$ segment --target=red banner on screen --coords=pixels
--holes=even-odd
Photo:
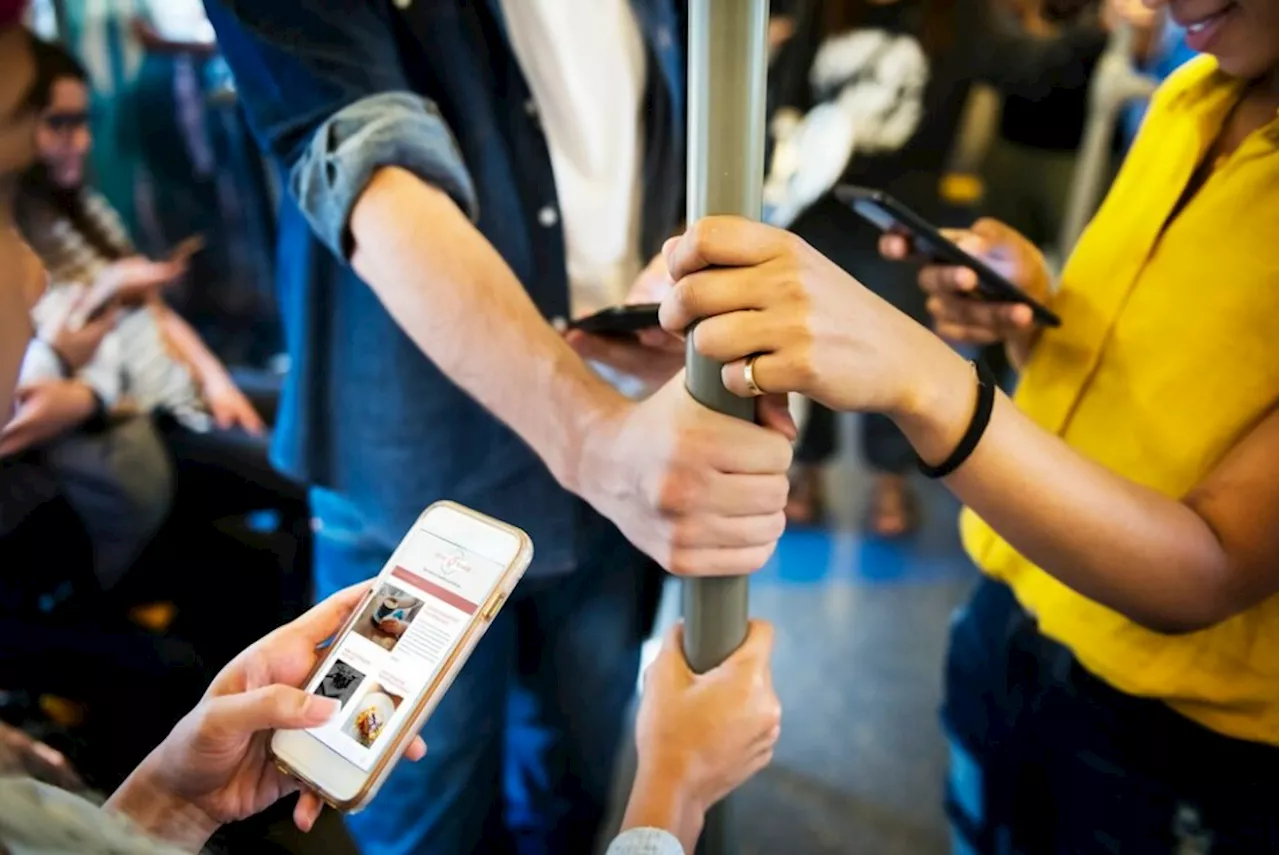
[[[398,565],[392,573],[392,576],[414,586],[429,595],[470,615],[475,613],[478,606],[456,593],[429,581],[423,577],[410,571]]]

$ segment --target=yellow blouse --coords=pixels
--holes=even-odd
[[[1176,498],[1187,494],[1243,435],[1277,405],[1278,221],[1277,122],[1258,130],[1222,161],[1172,222],[1169,217],[1241,94],[1241,85],[1219,72],[1213,59],[1203,56],[1178,71],[1158,91],[1142,130],[1111,191],[1069,261],[1055,305],[1064,322],[1060,329],[1046,332],[1033,353],[1015,399],[1021,410],[1080,452],[1120,475]],[[966,548],[984,572],[1009,584],[1024,607],[1039,617],[1041,631],[1069,647],[1087,669],[1124,693],[1161,699],[1182,714],[1221,733],[1258,742],[1277,744],[1277,596],[1209,629],[1176,637],[1153,632],[1069,589],[1022,557],[970,510],[960,522]]]

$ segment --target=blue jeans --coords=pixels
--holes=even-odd
[[[1229,738],[1190,721],[1157,700],[1125,695],[1083,669],[1067,648],[1040,634],[1034,619],[1020,607],[1007,585],[985,579],[952,627],[942,723],[952,745],[947,809],[952,823],[953,855],[1065,855],[1069,853],[1170,853],[1174,855],[1275,852],[1277,845],[1275,772],[1278,758],[1275,746]]]
[[[347,820],[364,855],[427,855],[461,853],[590,853],[605,810],[625,714],[634,692],[641,644],[650,631],[660,578],[656,566],[633,548],[610,524],[583,506],[584,562],[567,576],[523,579],[422,731],[429,750],[423,762],[399,764],[369,808]],[[353,508],[332,493],[314,490],[316,596],[321,597],[380,572],[392,549],[368,535]]]

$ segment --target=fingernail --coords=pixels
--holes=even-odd
[[[326,722],[332,719],[338,711],[340,703],[335,699],[327,698],[312,694],[308,699],[304,711],[304,716],[309,720],[320,722]]]

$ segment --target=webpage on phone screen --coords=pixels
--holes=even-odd
[[[340,712],[330,723],[310,731],[324,744],[361,769],[368,772],[413,706],[417,696],[434,678],[476,614],[486,604],[506,567],[419,527],[401,545],[393,558],[393,571],[380,577],[371,600],[360,612],[351,630],[333,647],[325,666],[307,690],[340,701]]]

